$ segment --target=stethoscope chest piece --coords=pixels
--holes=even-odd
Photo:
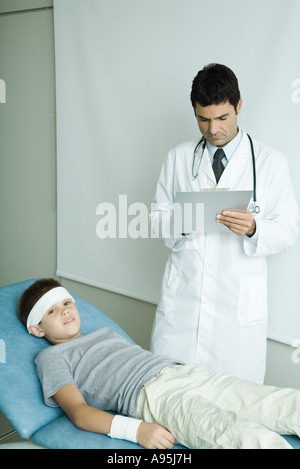
[[[249,208],[249,211],[253,214],[259,214],[260,212],[260,208],[257,203],[253,204],[255,203],[252,203]]]

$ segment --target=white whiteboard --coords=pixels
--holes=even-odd
[[[96,208],[101,203],[111,203],[118,207],[119,195],[126,195],[128,205],[139,202],[150,207],[161,167],[169,149],[184,141],[198,138],[198,128],[189,99],[192,79],[203,66],[212,62],[224,63],[233,69],[238,77],[244,104],[239,123],[255,138],[280,149],[289,159],[299,202],[300,192],[297,175],[300,171],[300,151],[298,145],[300,122],[300,37],[299,32],[300,0],[252,0],[248,2],[233,0],[209,2],[197,0],[54,0],[57,103],[58,249],[57,275],[154,303],[158,300],[163,270],[169,252],[156,239],[99,239],[96,234],[97,217]],[[299,240],[294,248],[269,259],[269,337],[288,343],[300,338],[300,247]]]

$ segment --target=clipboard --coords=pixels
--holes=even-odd
[[[210,189],[197,192],[177,192],[175,199],[173,218],[173,224],[174,234],[185,233],[212,233],[214,232],[229,233],[228,228],[222,224],[216,222],[216,216],[225,210],[238,211],[246,211],[251,200],[252,195],[252,191],[247,190],[239,191],[233,191],[226,189]]]

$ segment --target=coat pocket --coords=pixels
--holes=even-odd
[[[263,275],[257,276],[245,276],[241,277],[240,282],[238,313],[238,321],[243,326],[249,326],[265,322],[267,318],[267,277]]]
[[[176,297],[180,282],[180,274],[177,267],[172,262],[168,262],[166,266],[163,278],[162,285],[161,298],[159,308],[160,309],[167,311],[173,310],[176,302]]]

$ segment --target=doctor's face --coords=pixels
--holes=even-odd
[[[216,105],[212,105],[204,107],[197,103],[196,102],[195,113],[200,131],[202,134],[209,142],[218,147],[223,147],[232,140],[238,134],[238,124],[237,119],[242,107],[242,100],[240,100],[236,111],[234,106],[227,102]]]

